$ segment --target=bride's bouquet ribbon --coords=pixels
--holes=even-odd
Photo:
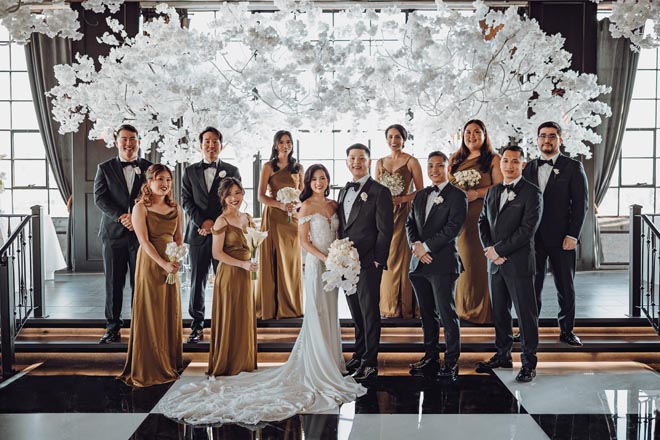
[[[330,246],[327,258],[325,263],[327,271],[322,274],[322,280],[325,282],[324,291],[331,291],[336,288],[342,289],[347,296],[354,294],[356,290],[359,279],[360,267],[359,255],[351,240],[345,238],[335,240]]]
[[[289,203],[296,204],[300,203],[300,198],[301,191],[295,188],[291,187],[284,187],[277,191],[276,200],[282,203],[289,204]],[[288,211],[288,222],[291,222],[292,217],[292,213]]]
[[[171,242],[166,245],[165,252],[170,262],[175,263],[186,257],[189,249],[187,244],[184,243],[180,245],[177,245],[176,242]],[[175,284],[177,279],[178,273],[168,273],[166,279],[166,284]]]
[[[256,262],[256,254],[257,250],[261,244],[268,236],[268,231],[261,231],[255,228],[251,227],[247,227],[246,232],[244,233],[250,253],[251,257],[251,262]],[[257,274],[254,272],[252,272],[252,278],[253,280],[257,279]]]

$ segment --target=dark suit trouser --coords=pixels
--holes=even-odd
[[[457,274],[430,275],[410,273],[410,280],[419,304],[424,338],[425,355],[438,360],[440,351],[439,336],[440,325],[444,325],[446,348],[444,359],[445,364],[452,365],[456,363],[460,354],[460,330],[459,319],[456,312],[454,296]]]
[[[539,317],[541,309],[541,298],[547,266],[547,260],[549,259],[552,267],[553,277],[558,294],[559,313],[558,317],[559,327],[562,332],[573,331],[575,320],[575,294],[574,281],[576,265],[576,250],[565,251],[560,247],[545,247],[537,240],[535,244],[536,270],[535,286]]]
[[[349,307],[355,326],[355,352],[353,357],[357,359],[361,359],[364,366],[377,367],[377,360],[381,330],[380,325],[380,311],[379,307],[380,297],[380,285],[383,269],[374,267],[375,268],[361,269],[356,293],[347,296],[347,300]]]
[[[513,342],[511,309],[512,303],[515,308],[520,329],[522,354],[521,358],[523,366],[536,369],[537,359],[537,354],[539,340],[538,335],[538,310],[534,290],[533,276],[521,277],[510,277],[504,276],[499,272],[489,274],[489,282],[496,338],[497,357],[511,359],[511,350]]]
[[[110,330],[119,330],[123,324],[121,317],[123,298],[123,292],[126,281],[126,276],[128,272],[130,285],[132,290],[131,295],[133,298],[134,281],[137,252],[139,247],[139,243],[136,237],[131,237],[117,240],[104,239],[102,243],[103,264],[105,275],[105,289],[106,293],[105,306],[105,317],[107,322],[106,327]]]
[[[205,291],[209,267],[212,266],[215,274],[218,266],[218,261],[212,258],[212,235],[207,235],[201,245],[189,245],[189,254],[191,266],[191,288],[189,302],[189,314],[193,320],[191,326],[192,329],[202,329],[204,326],[205,310]]]

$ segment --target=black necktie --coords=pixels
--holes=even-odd
[[[121,161],[121,165],[123,169],[124,168],[128,166],[138,167],[138,163],[137,160],[133,160],[135,161]]]
[[[539,167],[544,165],[547,164],[551,166],[551,167],[554,165],[552,160],[550,159],[548,160],[538,159],[538,165]]]
[[[209,168],[217,168],[217,164],[216,162],[212,162],[210,163],[203,163],[202,166],[204,170],[208,169]]]
[[[346,190],[353,188],[357,192],[360,186],[359,182],[347,182],[344,188]]]

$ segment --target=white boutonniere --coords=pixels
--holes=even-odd
[[[553,171],[555,175],[559,175],[560,171],[558,169],[554,169],[551,171]]]
[[[440,204],[444,202],[444,198],[440,195],[438,195],[434,200],[434,204],[436,205]]]
[[[137,175],[141,175],[142,171],[137,165],[135,168],[134,166],[134,170],[136,174]]]
[[[361,198],[363,202],[366,202],[368,198],[368,197],[367,193],[363,192],[360,194],[360,198]]]
[[[225,170],[221,170],[218,174],[218,177],[221,178],[225,178],[227,174]]]
[[[515,199],[516,195],[516,193],[512,191],[508,191],[507,197],[507,201],[511,202],[512,201]]]

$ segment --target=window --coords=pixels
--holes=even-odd
[[[6,212],[28,213],[31,206],[39,204],[53,217],[67,217],[66,203],[62,199],[55,180],[46,159],[45,150],[39,131],[36,114],[32,99],[26,63],[25,50],[23,46],[10,43],[7,30],[0,25],[0,154],[4,155],[0,162],[0,171],[5,173],[5,191],[0,194],[0,208]]]

